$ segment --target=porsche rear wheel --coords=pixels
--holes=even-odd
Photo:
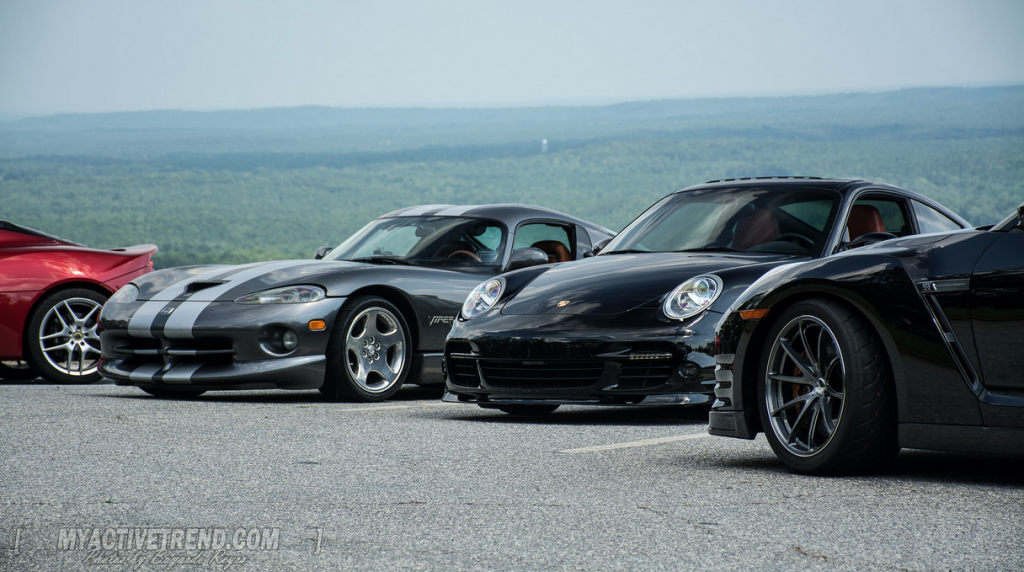
[[[391,397],[398,392],[409,373],[411,362],[411,340],[407,323],[398,308],[383,298],[368,296],[353,299],[340,313],[328,344],[327,365],[325,380],[320,390],[329,401],[382,401]]]
[[[839,302],[821,299],[812,299],[787,308],[771,328],[760,365],[758,398],[762,427],[773,450],[784,463],[799,472],[807,474],[830,474],[871,471],[888,464],[898,452],[894,388],[884,349],[875,331],[862,316]]]
[[[29,318],[28,338],[27,343],[32,364],[43,378],[55,383],[70,384],[82,384],[95,382],[101,378],[97,366],[101,356],[100,339],[96,331],[100,310],[108,297],[81,287],[54,292],[44,297]]]

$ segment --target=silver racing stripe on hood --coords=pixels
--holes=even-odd
[[[213,270],[187,278],[168,287],[152,296],[155,300],[146,301],[133,315],[129,322],[128,331],[132,336],[152,338],[156,336],[151,333],[151,328],[160,311],[169,305],[179,296],[184,293],[189,284],[196,281],[204,281],[216,278],[232,271],[223,267],[218,267]]]
[[[231,289],[248,280],[272,272],[309,263],[309,260],[293,260],[262,264],[242,270],[223,278],[225,282],[217,286],[207,288],[195,293],[186,301],[181,303],[168,318],[162,332],[169,338],[187,339],[192,338],[192,328],[201,313],[217,298]],[[169,287],[154,297],[168,298],[172,301],[147,301],[133,316],[129,323],[129,333],[143,337],[154,337],[151,330],[153,323],[163,308],[173,303],[174,298],[183,293],[189,284],[193,282],[207,280],[225,275],[225,268],[219,269],[192,277]]]
[[[192,328],[201,313],[214,301],[222,295],[239,284],[265,274],[299,265],[309,265],[309,260],[294,260],[271,263],[246,270],[227,277],[226,282],[220,285],[202,290],[192,295],[187,302],[182,303],[168,318],[163,330],[165,335],[169,338],[187,339],[192,337]]]

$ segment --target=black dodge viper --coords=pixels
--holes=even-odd
[[[593,243],[609,238],[613,233],[601,227],[546,208],[523,205],[456,206],[430,205],[401,209],[377,218],[334,249],[320,248],[314,260],[290,260],[230,266],[197,266],[166,269],[133,279],[106,302],[99,321],[103,351],[99,371],[119,385],[134,385],[151,394],[184,396],[225,389],[319,389],[330,399],[377,401],[393,396],[406,380],[421,384],[442,383],[440,368],[444,339],[465,297],[481,280],[515,268],[580,259],[591,252]]]

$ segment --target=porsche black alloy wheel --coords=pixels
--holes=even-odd
[[[759,384],[759,409],[764,432],[774,452],[786,464],[799,472],[809,474],[829,474],[870,471],[889,463],[898,451],[894,389],[883,346],[871,326],[853,310],[835,301],[813,299],[796,304],[784,311],[772,326],[762,355]]]
[[[512,404],[510,405],[504,405],[496,406],[495,408],[507,414],[521,416],[536,416],[549,414],[558,409],[559,405],[542,405]]]
[[[0,379],[11,381],[17,381],[34,379],[38,375],[35,369],[29,362],[22,360],[14,360],[10,361],[0,361]]]
[[[411,341],[407,324],[398,308],[383,298],[369,296],[354,299],[341,311],[330,339],[328,348],[326,377],[321,392],[331,401],[380,401],[390,398],[400,389],[408,374],[411,363]]]
[[[96,382],[101,378],[97,366],[101,355],[100,340],[96,328],[101,309],[107,297],[94,291],[82,288],[74,288],[54,292],[46,296],[33,311],[29,319],[28,337],[27,344],[32,363],[41,376],[52,382],[66,384],[80,384]]]

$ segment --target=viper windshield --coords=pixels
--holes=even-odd
[[[627,226],[602,250],[601,255],[610,255],[620,252],[749,252],[786,254],[815,257],[820,256],[835,220],[841,196],[831,191],[810,189],[746,188],[705,189],[676,193],[658,202]]]
[[[324,260],[350,260],[369,263],[427,265],[499,265],[507,234],[506,228],[499,222],[485,219],[454,217],[394,217],[374,220],[325,256]]]

